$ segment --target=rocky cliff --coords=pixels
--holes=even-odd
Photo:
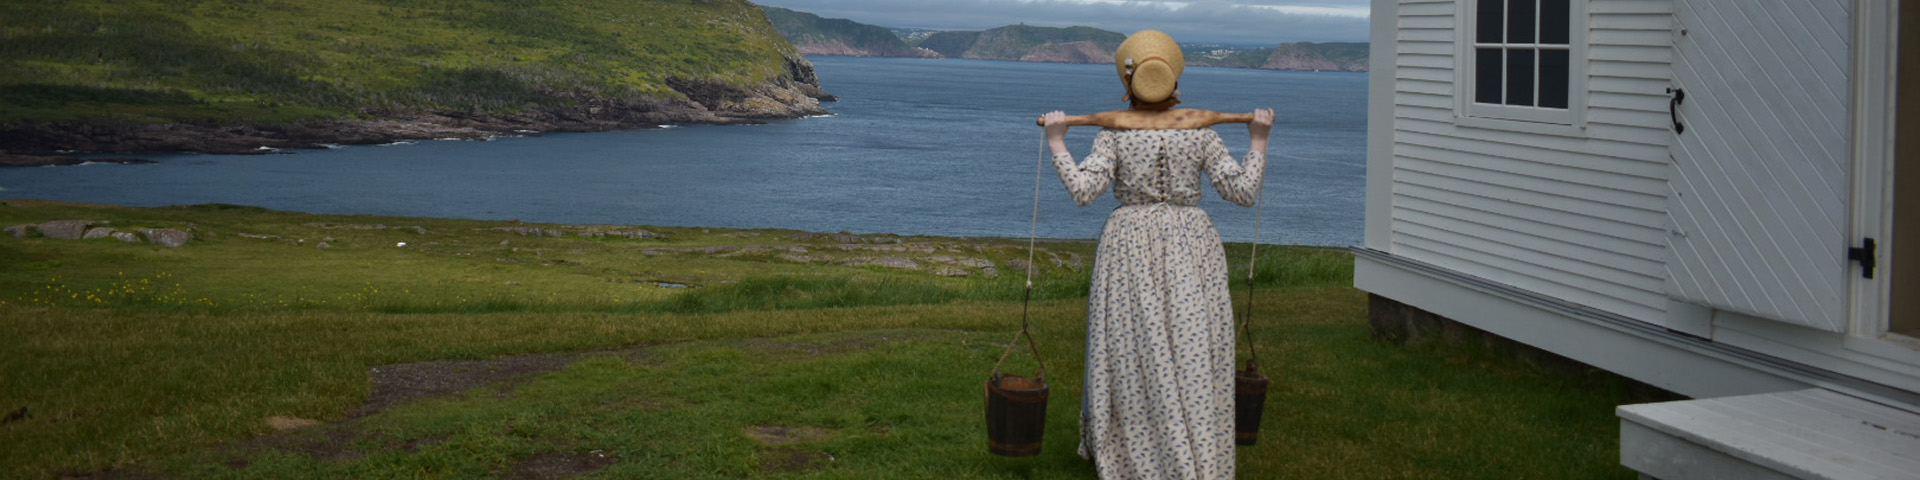
[[[821,89],[810,62],[775,30],[764,13],[746,0],[583,0],[567,3],[476,0],[451,8],[439,3],[330,0],[260,4],[233,2],[180,5],[164,2],[62,1],[0,3],[0,66],[0,152],[186,151],[257,154],[267,148],[309,148],[324,144],[380,143],[417,138],[472,138],[529,131],[583,131],[648,127],[669,123],[733,123],[825,113],[819,102],[833,98]]]

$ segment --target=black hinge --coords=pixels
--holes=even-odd
[[[1874,271],[1876,267],[1876,253],[1877,247],[1875,239],[1871,238],[1864,238],[1861,247],[1849,247],[1847,253],[1848,260],[1860,262],[1863,278],[1872,279],[1874,276]]]

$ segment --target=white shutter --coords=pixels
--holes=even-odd
[[[1685,92],[1676,114],[1685,131],[1674,134],[1668,211],[1671,219],[1666,287],[1669,296],[1688,302],[1834,332],[1846,330],[1848,215],[1851,123],[1852,3],[1844,0],[1678,0],[1673,85]]]

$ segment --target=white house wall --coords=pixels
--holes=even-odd
[[[1587,3],[1587,92],[1571,97],[1587,103],[1582,125],[1543,130],[1536,125],[1456,117],[1456,63],[1462,50],[1456,18],[1464,9],[1453,0],[1402,1],[1391,17],[1376,9],[1376,21],[1395,20],[1392,165],[1388,251],[1392,254],[1654,324],[1664,322],[1664,279],[1669,124],[1667,87],[1671,76],[1672,2],[1651,0],[1594,0]]]

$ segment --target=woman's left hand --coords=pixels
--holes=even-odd
[[[1262,108],[1254,110],[1254,120],[1248,123],[1248,128],[1251,139],[1250,147],[1252,151],[1264,153],[1267,149],[1269,135],[1275,119],[1274,110]]]

